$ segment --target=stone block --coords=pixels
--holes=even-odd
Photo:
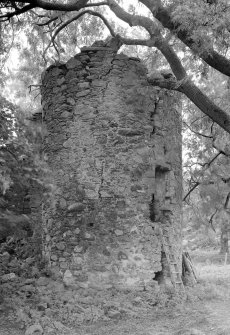
[[[77,83],[79,84],[77,85],[79,89],[86,89],[90,88],[90,83],[88,82],[79,82],[81,83]]]
[[[81,64],[80,60],[77,59],[73,57],[73,58],[70,59],[66,64],[67,69],[72,69],[82,67],[82,62]]]
[[[60,86],[65,82],[65,78],[63,77],[59,78],[57,80],[57,85]]]
[[[60,243],[56,243],[56,248],[61,251],[64,251],[66,247],[66,244],[63,242],[58,242]]]
[[[71,271],[70,270],[66,270],[64,273],[63,279],[63,283],[68,287],[73,285],[74,283],[75,285],[75,279]]]
[[[77,246],[74,248],[74,252],[79,253],[83,251],[83,246]]]
[[[69,97],[68,99],[67,97],[67,103],[73,106],[75,105],[75,100],[74,99]]]
[[[68,269],[69,266],[67,262],[60,262],[60,264],[59,264],[61,269],[64,270],[64,269]]]
[[[54,77],[56,77],[60,75],[61,74],[63,74],[63,70],[57,67],[54,67],[50,72],[49,74]]]
[[[124,233],[122,230],[118,229],[117,228],[114,232],[116,236],[122,236]]]
[[[67,203],[65,199],[63,198],[61,198],[59,202],[60,208],[65,209],[67,205]],[[64,147],[64,144],[63,145]]]
[[[77,202],[75,203],[74,203],[68,206],[68,212],[80,212],[84,211],[86,207],[83,203]]]
[[[65,111],[61,113],[60,118],[67,119],[67,118],[71,118],[72,117],[72,113],[67,111]]]
[[[87,96],[90,92],[90,90],[88,89],[81,91],[77,93],[76,93],[75,97],[78,98]]]

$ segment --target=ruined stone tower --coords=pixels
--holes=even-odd
[[[52,66],[45,71],[42,78],[43,121],[48,131],[44,140],[44,154],[51,172],[52,193],[43,208],[43,229],[44,255],[52,268],[60,272],[66,284],[78,288],[104,289],[113,287],[120,288],[139,288],[152,282],[156,272],[161,271],[161,244],[154,230],[155,221],[171,226],[176,257],[180,259],[181,225],[181,126],[177,99],[166,91],[148,86],[145,68],[138,59],[119,54],[111,46],[104,43],[97,43],[90,47],[83,48],[81,52],[64,64]]]

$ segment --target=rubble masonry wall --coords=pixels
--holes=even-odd
[[[64,282],[77,288],[85,288],[104,289],[113,287],[120,288],[138,288],[151,282],[156,272],[161,271],[161,244],[158,236],[154,232],[155,221],[159,221],[173,228],[171,235],[177,257],[180,258],[181,230],[181,136],[180,114],[178,110],[178,99],[170,93],[147,85],[146,69],[138,59],[115,53],[112,49],[105,47],[83,48],[81,52],[64,64],[53,66],[46,70],[42,77],[43,120],[47,129],[44,145],[44,153],[50,169],[50,181],[52,188],[49,201],[43,205],[43,219],[44,255],[52,268],[62,273]]]

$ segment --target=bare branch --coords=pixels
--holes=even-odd
[[[9,153],[16,161],[19,165],[19,162],[16,155],[9,149],[7,145],[3,146],[1,146],[0,151],[5,151]]]
[[[30,93],[31,93],[37,90],[40,90],[41,85],[39,84],[32,84],[34,85],[30,85],[28,86],[29,92]],[[33,86],[34,88],[32,91]]]
[[[44,51],[43,56],[44,57],[48,49],[53,42],[54,44],[54,41],[56,37],[60,32],[62,30],[71,23],[77,20],[82,16],[86,14],[88,14],[99,17],[102,20],[109,30],[111,34],[111,35],[115,37],[116,35],[109,23],[103,15],[97,12],[95,12],[91,10],[85,10],[68,20],[59,27],[55,32],[50,41],[48,45]]]
[[[206,169],[210,167],[213,162],[222,154],[222,152],[218,152],[210,161],[202,164],[200,164],[204,167],[206,167]]]
[[[223,153],[219,152],[208,162],[204,163],[195,163],[201,165],[203,167],[204,167],[203,173],[204,172],[208,169],[211,165],[219,156],[220,155]],[[189,190],[185,196],[184,195],[183,201],[187,201],[186,200],[188,197],[199,185],[204,184],[200,181],[195,181],[194,184]],[[205,183],[207,185],[214,184],[214,182],[212,181],[207,181],[209,182]]]
[[[186,200],[191,193],[200,185],[200,182],[196,182],[194,185],[187,193],[184,197],[182,201],[186,201]]]
[[[217,214],[218,210],[219,209],[215,209],[214,213],[212,214],[208,222],[209,222],[210,225],[214,232],[216,233],[216,231],[213,225],[213,220],[215,215]]]
[[[203,119],[207,117],[207,115],[204,115],[200,116],[196,118],[192,121],[191,120],[190,126],[198,121]],[[213,123],[214,123],[214,122],[213,121]]]
[[[218,151],[220,151],[218,152],[224,155],[224,156],[229,157],[230,156],[230,152],[229,154],[228,152],[223,150],[223,149],[218,148],[218,147],[215,142],[215,138],[213,138],[213,140],[212,144],[213,148],[214,148]]]
[[[35,25],[39,26],[43,26],[48,25],[53,22],[57,20],[59,17],[57,16],[55,17],[54,17],[43,23],[38,23]]]
[[[183,120],[183,124],[185,124],[188,129],[195,134],[202,137],[213,139],[213,136],[211,135],[207,135],[196,131],[189,126],[191,125],[189,125],[184,121]]]
[[[228,207],[229,202],[230,198],[230,191],[227,196],[225,202],[224,207],[225,211]]]

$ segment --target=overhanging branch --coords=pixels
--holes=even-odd
[[[27,5],[21,8],[14,7],[15,9],[15,11],[6,13],[1,15],[0,16],[0,21],[6,21],[11,19],[12,17],[20,15],[27,12],[36,7],[36,6],[32,5],[34,4],[30,4],[28,5]]]
[[[196,54],[208,64],[208,65],[222,73],[230,77],[230,61],[225,57],[217,52],[213,49],[212,45],[209,45],[207,53],[207,47],[204,47],[204,45],[207,41],[200,40],[199,42],[201,45],[197,49],[197,44],[193,37],[191,32],[187,29],[184,28],[179,20],[172,18],[170,11],[165,7],[162,6],[161,1],[158,2],[156,7],[156,0],[140,0],[140,2],[144,4],[152,13],[155,18],[163,25],[163,27],[168,29],[175,35]]]
[[[82,16],[86,14],[88,14],[99,17],[102,20],[109,30],[111,35],[115,37],[116,35],[113,29],[106,18],[101,14],[97,12],[90,10],[85,10],[79,13],[75,16],[68,20],[60,26],[58,28],[55,32],[50,41],[48,45],[44,51],[43,56],[44,58],[48,49],[55,40],[56,37],[60,32],[62,30],[66,27],[71,23],[77,20]]]
[[[22,4],[26,4],[25,6],[21,8],[17,6],[13,5],[10,7],[14,10],[1,15],[0,14],[0,19],[4,20],[8,20],[12,17],[20,15],[31,10],[32,9],[36,8],[40,8],[46,10],[66,11],[69,12],[74,11],[78,11],[86,6],[89,1],[90,0],[81,0],[75,1],[71,3],[53,2],[46,1],[40,0],[28,0],[26,1],[14,1],[15,5],[17,3]]]
[[[149,18],[144,16],[138,15],[134,15],[130,14],[117,4],[117,2],[113,0],[107,0],[107,2],[110,8],[118,18],[127,23],[132,27],[135,26],[140,26],[146,29],[147,32],[149,33],[150,37],[158,35],[160,32],[160,26],[155,22]]]

